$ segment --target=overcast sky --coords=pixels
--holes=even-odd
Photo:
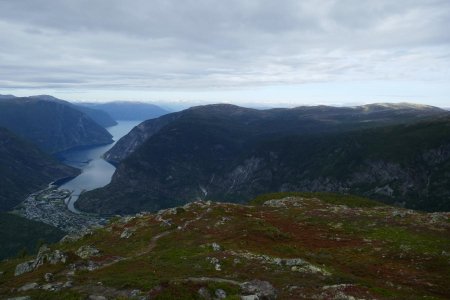
[[[450,107],[450,0],[343,0],[315,0],[307,1],[291,0],[19,0],[0,0],[0,94],[12,93],[18,95],[51,94],[62,99],[86,101],[131,100],[255,103],[263,105],[286,106],[305,104],[351,104],[375,102],[414,102]]]

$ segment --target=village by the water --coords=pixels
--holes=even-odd
[[[106,223],[107,219],[100,217],[83,213],[76,213],[72,212],[67,208],[67,204],[71,196],[72,192],[65,189],[59,189],[58,186],[50,184],[48,188],[39,191],[31,194],[19,205],[16,208],[14,212],[28,219],[42,222],[56,227],[68,233],[77,233],[82,232],[94,227],[100,226]]]

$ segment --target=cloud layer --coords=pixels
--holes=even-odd
[[[26,89],[31,88],[74,89],[201,89],[271,85],[293,85],[316,82],[336,82],[385,80],[389,81],[402,80],[426,82],[450,81],[450,0],[374,0],[370,1],[348,0],[313,0],[309,1],[287,0],[182,0],[89,0],[28,0],[14,1],[0,0],[0,89]]]

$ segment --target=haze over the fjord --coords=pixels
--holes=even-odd
[[[137,0],[123,1],[24,0],[20,1],[0,1],[0,94],[13,94],[23,96],[38,94],[49,94],[68,100],[94,101],[121,100],[180,101],[196,103],[229,102],[239,104],[282,106],[322,104],[342,105],[375,102],[413,102],[446,107],[450,106],[450,0],[408,1],[404,0],[342,1],[333,0],[308,1],[244,0],[215,1],[207,0],[183,1],[168,0],[152,1]]]

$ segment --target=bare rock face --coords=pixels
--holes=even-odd
[[[59,250],[52,251],[45,245],[40,248],[38,253],[35,259],[17,265],[15,271],[14,275],[17,276],[21,275],[25,273],[31,272],[35,270],[41,266],[46,263],[55,264],[62,263],[66,263],[67,259],[67,255],[63,252]]]

